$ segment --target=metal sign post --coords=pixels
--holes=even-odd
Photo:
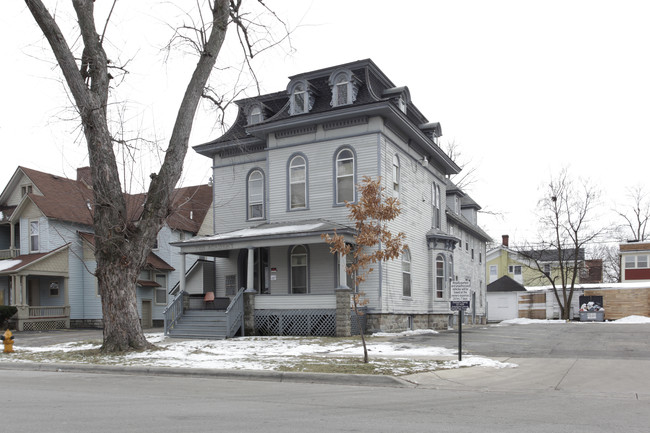
[[[470,281],[451,281],[451,292],[450,309],[453,311],[459,311],[458,345],[458,362],[462,361],[462,324],[464,320],[464,310],[469,308],[470,300],[471,285]]]

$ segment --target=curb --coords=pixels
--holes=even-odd
[[[408,388],[416,388],[415,384],[394,376],[384,375],[320,373],[264,371],[260,370],[197,369],[193,368],[126,366],[86,364],[36,363],[19,362],[15,363],[0,362],[0,370],[16,370],[58,372],[71,372],[101,374],[142,375],[161,376],[192,377],[238,380],[251,380],[296,383],[313,383],[358,386],[370,386]]]

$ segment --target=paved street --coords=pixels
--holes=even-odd
[[[238,432],[470,432],[540,432],[581,431],[593,433],[630,432],[647,432],[649,401],[589,395],[581,396],[553,391],[486,392],[479,390],[455,390],[423,388],[395,388],[258,381],[238,381],[198,378],[145,376],[0,370],[0,383],[7,392],[3,404],[4,417],[2,431],[50,433],[90,431],[95,432],[157,432],[162,433],[183,431],[200,432],[215,431]]]
[[[521,432],[587,431],[591,433],[606,432],[647,432],[650,419],[650,325],[565,324],[465,327],[463,341],[467,352],[518,364],[517,368],[498,369],[477,367],[436,371],[402,377],[402,384],[352,386],[345,376],[335,375],[328,381],[279,374],[251,375],[245,380],[234,380],[221,376],[188,377],[181,368],[177,376],[161,375],[143,368],[128,374],[117,374],[109,369],[97,374],[74,370],[58,371],[11,370],[0,364],[0,383],[6,392],[3,409],[12,416],[4,418],[2,431],[38,432],[103,431],[141,432],[212,431],[318,432],[345,431],[401,432]],[[81,331],[21,334],[21,344],[30,345],[101,337],[101,331]],[[423,345],[455,347],[458,335],[454,330],[437,334],[403,337],[383,337],[397,345]]]

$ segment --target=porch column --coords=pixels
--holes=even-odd
[[[15,242],[15,227],[14,222],[10,223],[10,254],[11,258],[14,258]]]
[[[255,292],[254,283],[254,248],[248,248],[247,276],[247,283],[246,292]]]
[[[340,252],[338,253],[339,263],[339,270],[338,268],[339,276],[339,284],[338,288],[341,289],[350,289],[347,285],[346,261],[346,256]]]
[[[186,281],[186,255],[185,253],[181,253],[180,275],[179,283],[180,289],[179,293],[183,293],[185,291]]]
[[[20,305],[27,305],[27,295],[26,278],[23,274],[18,276],[20,283]]]

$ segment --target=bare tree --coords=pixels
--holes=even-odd
[[[364,363],[368,363],[368,355],[363,328],[360,324],[360,314],[359,307],[365,305],[367,301],[364,297],[364,292],[359,292],[359,287],[373,270],[372,264],[397,258],[406,247],[404,243],[405,234],[401,232],[394,236],[386,224],[395,219],[401,212],[398,200],[393,197],[389,197],[384,194],[384,189],[381,185],[381,179],[373,180],[365,175],[359,187],[360,198],[357,204],[346,202],[346,206],[350,209],[349,219],[355,222],[356,232],[354,236],[355,246],[345,243],[344,237],[335,233],[334,235],[322,235],[323,239],[330,245],[330,250],[333,254],[340,253],[346,256],[352,252],[354,258],[353,262],[347,265],[346,272],[354,277],[355,290],[352,297],[354,310],[356,314],[364,350]]]
[[[100,35],[96,26],[93,0],[72,0],[81,44],[80,51],[75,53],[66,40],[57,22],[41,0],[25,0],[28,8],[49,43],[78,112],[87,144],[94,190],[93,221],[95,236],[96,277],[101,298],[104,327],[103,351],[108,352],[146,348],[150,345],[144,337],[138,315],[136,300],[136,281],[160,229],[171,211],[172,193],[180,177],[196,110],[221,49],[229,26],[235,26],[250,59],[255,52],[249,39],[249,23],[241,8],[242,0],[215,0],[205,2],[210,15],[202,16],[191,30],[198,60],[181,102],[161,167],[158,172],[152,174],[142,211],[136,221],[129,214],[114,150],[114,135],[110,129],[109,103],[113,67],[105,50],[106,25]]]
[[[528,260],[530,268],[538,272],[539,277],[550,284],[560,308],[561,319],[570,319],[570,308],[576,283],[579,277],[584,258],[585,247],[600,234],[601,229],[593,227],[593,218],[600,194],[588,181],[576,182],[571,179],[567,169],[563,169],[556,178],[551,179],[538,203],[540,215],[540,239],[534,248],[527,246],[519,249],[518,253]]]
[[[650,219],[650,196],[642,185],[638,185],[628,189],[627,197],[629,200],[623,211],[616,208],[615,212],[626,221],[624,226],[632,235],[632,240],[645,241],[648,237],[646,233],[647,224]]]

